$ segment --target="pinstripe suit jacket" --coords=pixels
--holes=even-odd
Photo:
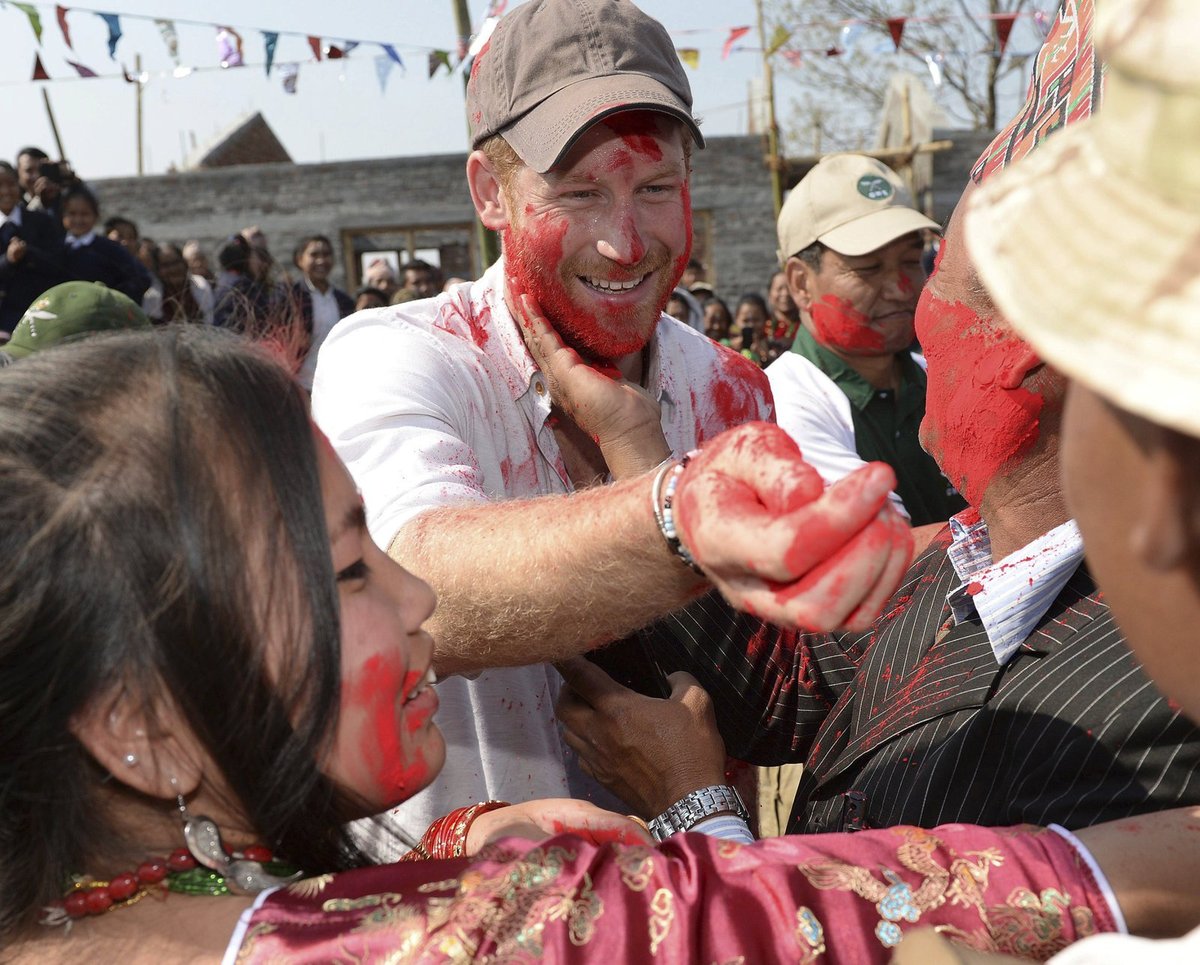
[[[945,595],[959,582],[947,555],[948,530],[909,568],[905,581],[870,632],[863,634],[805,635],[776,629],[732,610],[714,593],[654,628],[655,643],[671,668],[691,671],[712,695],[729,753],[758,764],[805,763],[788,831],[795,833],[909,824],[930,827],[950,821],[997,825],[1056,822],[1070,828],[1178,805],[1200,804],[1200,732],[1160,696],[1128,650],[1085,567],[1075,573],[1015,657],[998,667],[983,627],[973,620],[953,627]]]

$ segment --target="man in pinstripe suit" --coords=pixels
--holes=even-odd
[[[982,287],[961,241],[960,205],[945,234],[939,267],[923,294],[916,327],[928,357],[930,394],[921,438],[970,505],[915,562],[879,622],[866,634],[796,635],[732,612],[711,596],[678,615],[658,640],[670,663],[690,671],[712,698],[721,735],[731,754],[758,764],[805,763],[788,830],[817,832],[907,823],[928,826],[954,821],[999,825],[1028,822],[1076,827],[1175,805],[1200,803],[1200,731],[1158,694],[1125,644],[1082,560],[1082,544],[1058,486],[1059,423],[1066,382],[1010,331]],[[569,740],[590,768],[645,814],[656,814],[692,788],[722,781],[702,747],[709,712],[693,691],[687,700],[651,701],[609,684],[588,667],[567,668],[573,691],[559,707]],[[984,154],[973,173],[974,184],[1031,149],[1049,130],[1087,113],[1099,98],[1101,75],[1090,44],[1091,3],[1069,1],[1037,63],[1030,104]]]

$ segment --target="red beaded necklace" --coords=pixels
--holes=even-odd
[[[136,869],[117,874],[108,882],[85,876],[74,876],[62,899],[45,908],[41,924],[60,925],[73,920],[131,906],[148,896],[164,898],[168,892],[210,895],[224,895],[232,893],[223,874],[201,866],[186,848],[178,848],[165,858],[152,857],[138,865]],[[286,874],[293,870],[274,862],[272,852],[263,845],[251,845],[230,857],[271,866],[272,871]]]

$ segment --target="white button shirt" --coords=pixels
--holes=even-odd
[[[313,387],[313,413],[362,490],[371,536],[386,549],[400,529],[424,512],[446,506],[569,492],[572,488],[549,418],[551,405],[548,389],[503,299],[503,262],[499,262],[477,282],[460,285],[434,298],[355,313],[336,326],[321,350]],[[410,838],[419,838],[431,821],[455,808],[490,799],[518,802],[542,797],[581,796],[586,783],[561,739],[553,711],[561,680],[551,665],[486,670],[473,679],[453,676],[437,684],[441,706],[435,718],[447,741],[447,765],[431,787],[393,811],[396,822]],[[684,453],[728,427],[773,416],[767,379],[751,362],[664,314],[653,338],[646,383],[659,398],[665,439],[676,454]]]

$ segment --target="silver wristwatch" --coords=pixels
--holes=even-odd
[[[731,811],[748,824],[749,816],[740,795],[734,787],[726,785],[713,785],[688,793],[648,823],[648,829],[655,840],[660,842],[676,833],[689,830],[702,820],[715,814]]]

